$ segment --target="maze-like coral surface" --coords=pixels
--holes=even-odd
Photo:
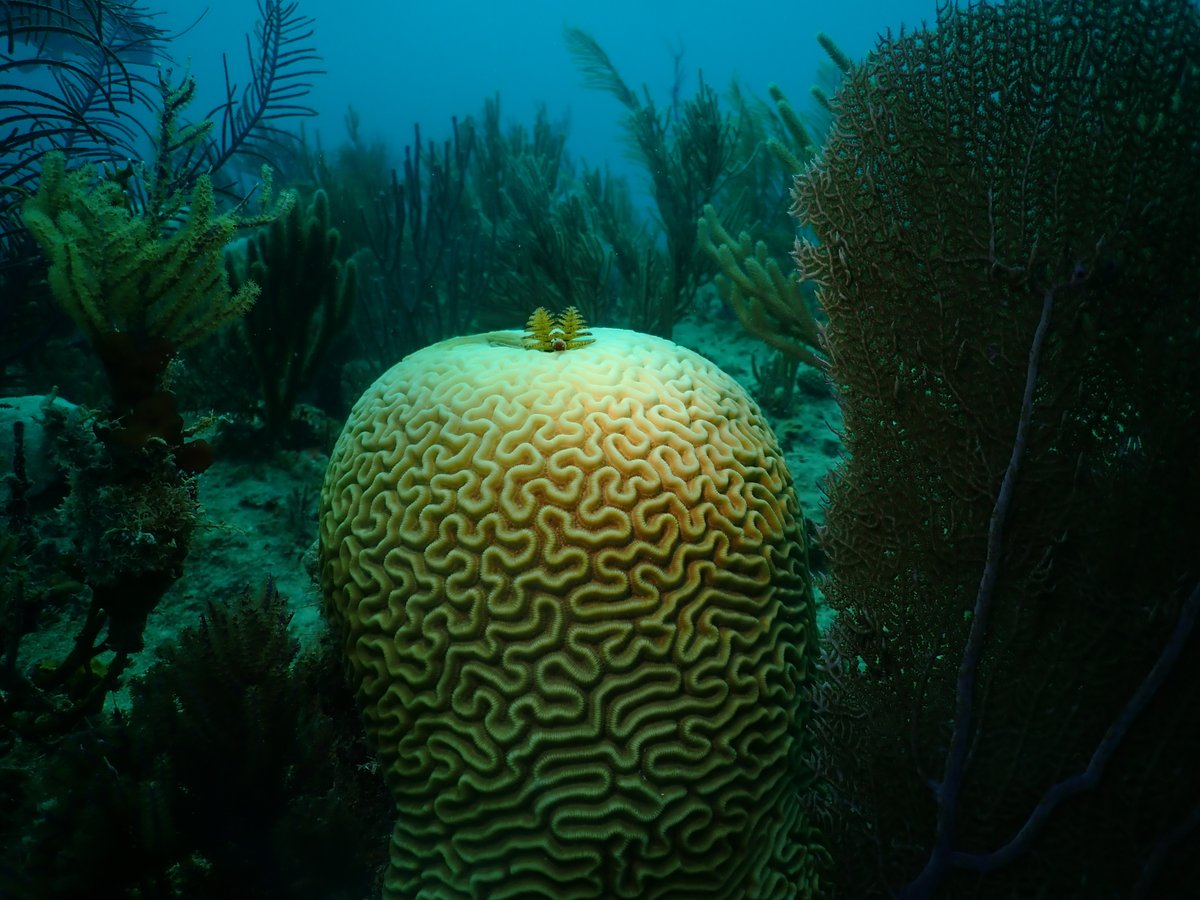
[[[811,838],[799,802],[805,788],[803,684],[810,678],[816,637],[800,515],[788,474],[769,428],[740,386],[707,360],[667,341],[622,330],[596,329],[593,346],[553,354],[522,349],[517,333],[499,332],[443,342],[407,357],[368,389],[354,409],[330,461],[321,508],[322,576],[330,615],[340,624],[365,713],[399,809],[385,891],[388,897],[768,898],[806,896],[812,875]]]

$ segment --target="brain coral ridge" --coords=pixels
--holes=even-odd
[[[396,800],[398,815],[385,891],[388,897],[794,897],[810,877],[809,830],[801,812],[807,715],[801,691],[812,670],[816,635],[801,518],[788,473],[768,425],[740,386],[706,359],[664,340],[617,329],[594,329],[595,344],[552,354],[525,350],[517,332],[497,332],[443,342],[409,356],[378,379],[355,406],[330,462],[321,508],[322,577],[329,615],[339,625],[366,719]]]

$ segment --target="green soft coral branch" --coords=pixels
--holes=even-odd
[[[698,239],[701,247],[717,261],[721,270],[715,279],[718,290],[747,331],[770,346],[821,371],[828,371],[829,365],[822,347],[822,329],[810,310],[795,272],[786,275],[763,241],[755,241],[744,231],[735,239],[722,224],[712,204],[705,206],[704,217],[698,221]]]
[[[254,302],[259,288],[250,282],[231,295],[226,278],[222,251],[239,229],[262,219],[246,220],[232,214],[216,215],[211,179],[203,175],[197,180],[183,224],[175,228],[163,210],[132,211],[118,182],[98,177],[90,165],[67,173],[65,156],[55,152],[46,156],[39,188],[22,206],[24,222],[49,259],[49,283],[56,299],[91,340],[115,331],[162,339],[179,348],[195,343],[226,323],[242,316]],[[285,192],[272,216],[287,208],[295,199]],[[184,208],[177,198],[167,200],[166,213]]]
[[[240,290],[261,286],[260,302],[242,321],[245,347],[255,367],[263,392],[265,421],[271,434],[280,435],[285,431],[301,390],[314,379],[334,339],[348,325],[357,293],[357,266],[354,260],[340,260],[341,233],[332,226],[327,192],[319,188],[306,208],[295,204],[266,229],[261,229],[245,244],[245,253],[231,252],[224,263],[232,284]]]
[[[767,146],[771,153],[777,158],[787,171],[794,174],[800,172],[816,152],[816,145],[802,121],[780,87],[772,83],[768,89],[788,138],[787,143],[777,137],[768,138]]]

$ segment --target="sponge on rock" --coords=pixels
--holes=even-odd
[[[801,515],[779,448],[760,411],[736,382],[703,357],[657,337],[598,327],[591,345],[549,354],[524,348],[518,331],[451,339],[414,353],[382,375],[357,402],[333,453],[321,498],[321,575],[328,613],[339,628],[368,728],[397,804],[386,897],[680,897],[764,898],[808,896],[815,883],[816,838],[804,812],[809,712],[804,690],[814,676],[817,637]]]

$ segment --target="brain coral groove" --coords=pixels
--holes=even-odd
[[[802,812],[801,793],[807,789],[805,682],[812,677],[816,634],[800,511],[774,438],[758,410],[735,382],[702,357],[655,337],[597,328],[593,345],[556,354],[524,350],[515,332],[449,340],[412,355],[383,375],[356,404],[331,460],[320,507],[322,578],[330,617],[339,625],[367,724],[397,802],[397,817],[384,893],[389,897],[729,897],[806,897],[814,883],[814,835]]]

